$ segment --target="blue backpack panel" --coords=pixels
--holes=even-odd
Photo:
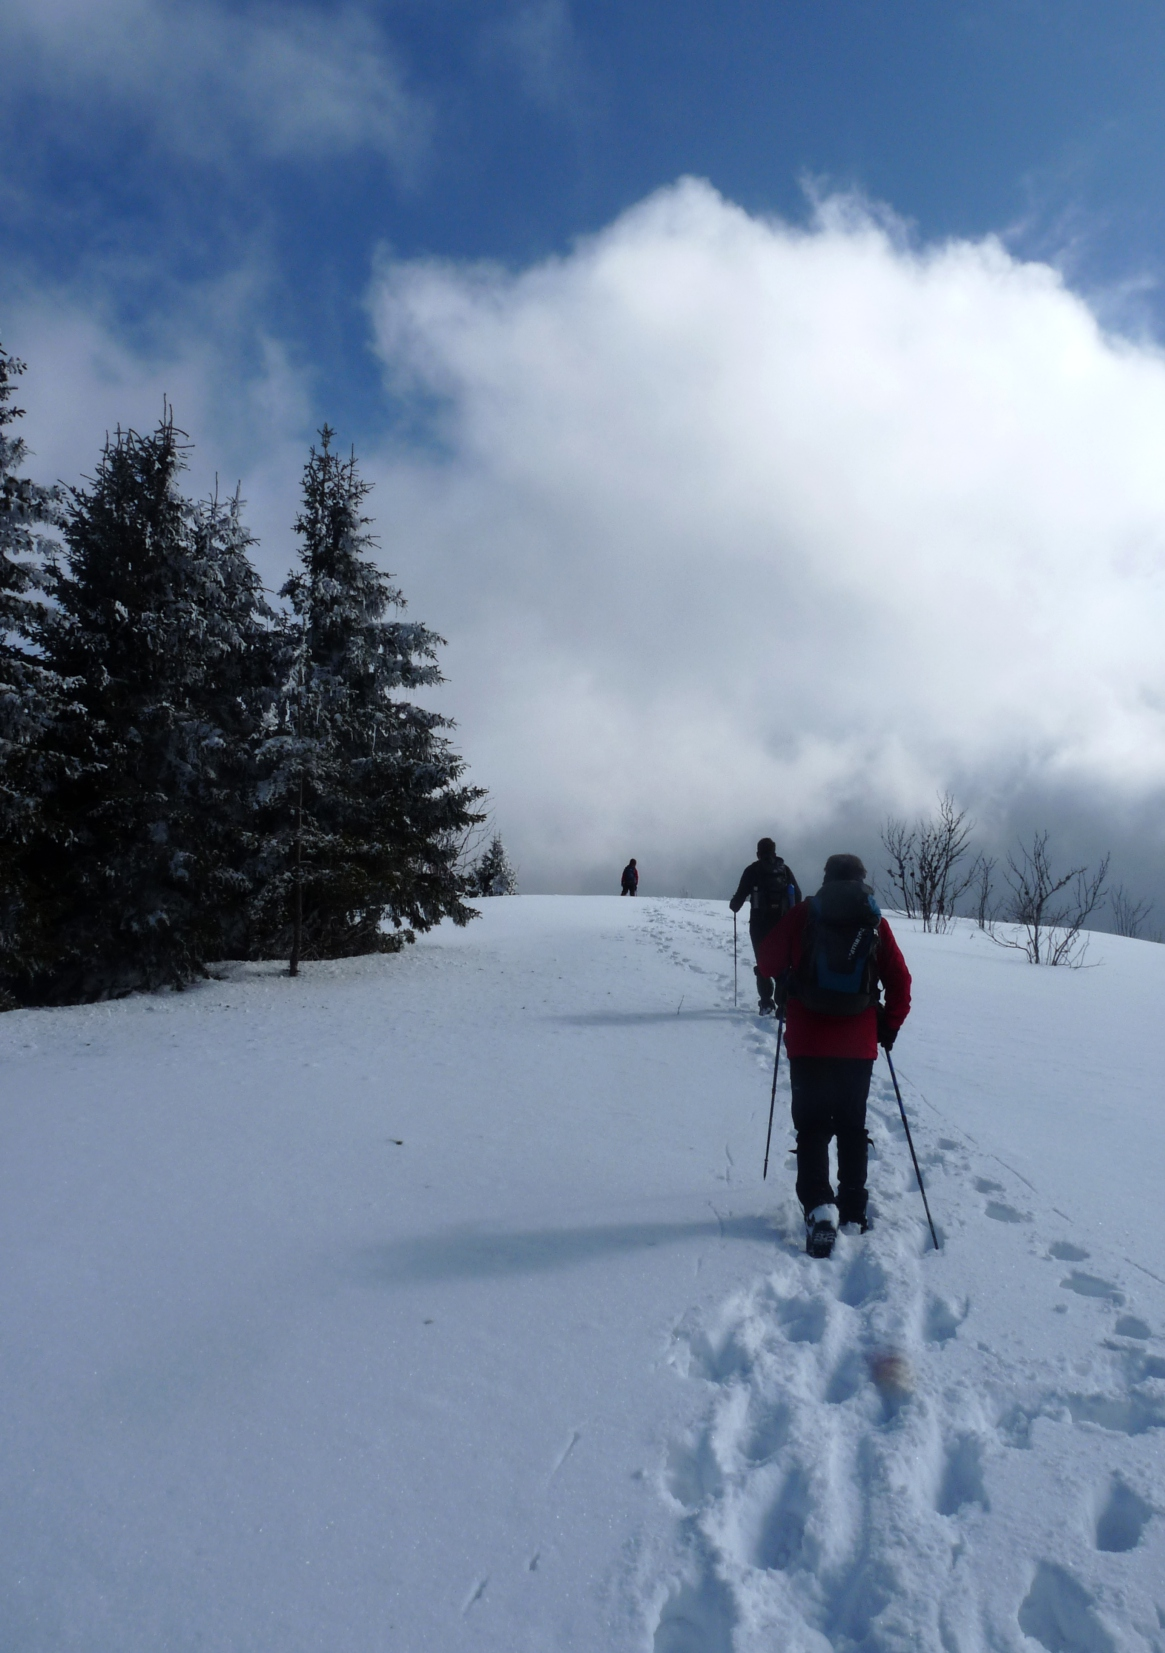
[[[808,1009],[823,1014],[846,1016],[858,1014],[878,1002],[877,946],[881,912],[871,893],[857,880],[842,880],[826,883],[818,894],[810,898],[802,937],[801,960],[790,992]]]

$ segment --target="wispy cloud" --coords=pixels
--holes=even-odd
[[[577,118],[585,108],[589,82],[569,5],[563,0],[518,0],[517,4],[487,24],[482,37],[487,57],[507,65],[516,75],[521,88],[531,103],[547,111]]]
[[[284,4],[243,11],[200,0],[9,0],[0,11],[0,51],[8,57],[10,81],[18,65],[22,86],[31,81],[42,97],[69,99],[74,119],[79,95],[98,99],[148,128],[160,145],[203,160],[223,160],[241,145],[264,157],[305,159],[359,150],[376,152],[408,174],[417,167],[428,141],[429,120],[424,102],[409,89],[395,53],[370,11],[353,4],[325,11]]]
[[[3,342],[29,365],[21,385],[22,431],[32,450],[29,471],[42,480],[72,483],[93,474],[106,433],[116,426],[152,429],[169,402],[178,425],[191,436],[189,490],[203,495],[217,486],[229,494],[241,483],[248,502],[247,521],[262,540],[255,556],[267,586],[281,585],[293,556],[291,530],[299,474],[314,427],[310,378],[263,325],[264,289],[260,272],[243,268],[224,279],[186,290],[181,311],[158,329],[154,346],[128,340],[92,293],[62,288],[25,289],[4,295]]]

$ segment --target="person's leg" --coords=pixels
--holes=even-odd
[[[827,1088],[829,1059],[809,1057],[794,1057],[789,1059],[793,1125],[796,1133],[797,1170],[796,1193],[806,1214],[820,1205],[834,1203],[834,1193],[829,1178],[828,1146],[832,1131],[832,1121]]]
[[[754,975],[757,986],[759,1006],[762,1011],[774,1008],[774,999],[775,983],[773,979],[762,975],[754,965]],[[756,918],[750,915],[749,926],[750,939],[753,947],[754,957],[758,954],[761,942],[773,926],[764,921],[758,922]]]
[[[868,1199],[867,1187],[868,1143],[866,1128],[866,1110],[873,1065],[873,1060],[837,1059],[833,1089],[832,1121],[837,1140],[839,1222],[843,1223],[862,1222],[865,1218]]]

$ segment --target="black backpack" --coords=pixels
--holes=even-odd
[[[792,872],[782,859],[778,858],[772,862],[757,862],[758,872],[750,893],[752,910],[775,924],[796,902],[796,887]]]
[[[871,893],[857,880],[840,880],[825,884],[817,895],[809,898],[801,945],[801,958],[790,991],[807,1009],[821,1013],[842,1016],[859,1014],[878,1002],[878,969],[877,946],[881,912]]]

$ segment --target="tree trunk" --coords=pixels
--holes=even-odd
[[[292,977],[297,977],[302,945],[303,898],[302,893],[302,826],[304,785],[301,772],[299,787],[295,849],[294,907],[293,940],[288,974]]]

